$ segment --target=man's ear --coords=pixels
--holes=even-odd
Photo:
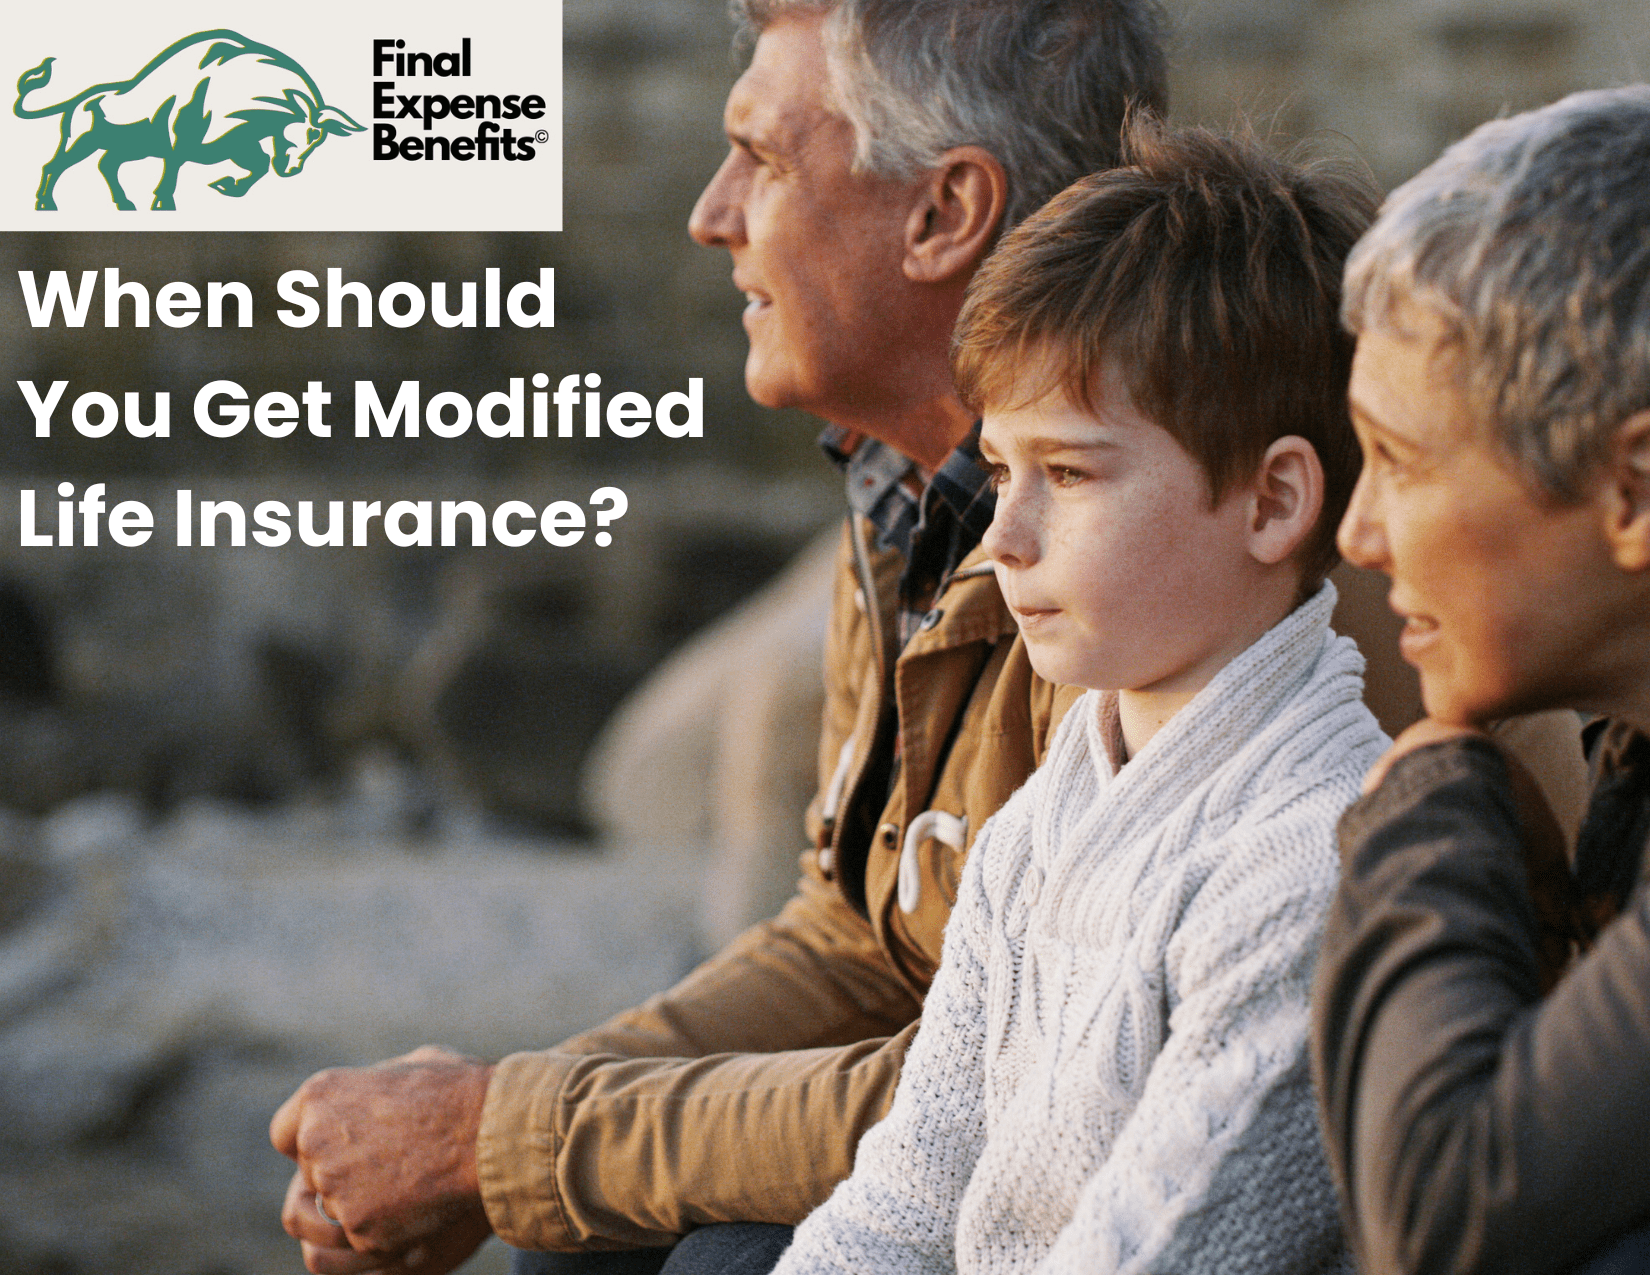
[[[1308,539],[1322,512],[1325,482],[1321,462],[1313,445],[1302,436],[1288,435],[1271,443],[1257,469],[1254,486],[1249,496],[1250,506],[1248,529],[1250,554],[1263,564],[1273,565],[1291,558]]]
[[[1616,565],[1622,570],[1637,573],[1650,568],[1650,411],[1642,411],[1630,417],[1618,427],[1603,480],[1602,496],[1605,537]]]
[[[965,282],[994,242],[1006,208],[1008,187],[1004,166],[989,152],[973,145],[948,149],[923,183],[906,222],[903,272],[908,279],[921,283]]]

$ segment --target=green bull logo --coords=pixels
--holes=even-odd
[[[175,191],[183,164],[212,165],[230,161],[244,171],[242,176],[222,176],[208,184],[223,196],[242,197],[272,169],[282,178],[298,174],[314,150],[330,135],[345,136],[365,130],[344,111],[324,103],[320,89],[302,67],[279,51],[224,29],[187,35],[162,51],[129,80],[92,86],[53,106],[28,110],[23,99],[50,83],[52,56],[19,77],[14,114],[26,120],[62,116],[57,151],[43,164],[34,209],[55,212],[54,186],[64,171],[102,151],[96,164],[118,209],[136,210],[120,183],[121,165],[150,157],[163,160],[163,173],[153,192],[151,210],[175,211]]]

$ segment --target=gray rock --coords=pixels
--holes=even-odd
[[[0,1190],[28,1207],[0,1224],[0,1270],[291,1271],[297,1255],[276,1220],[289,1166],[267,1146],[272,1110],[314,1069],[370,1061],[434,1041],[487,1057],[547,1045],[669,984],[695,961],[698,875],[690,865],[561,849],[468,826],[421,839],[343,831],[346,822],[325,806],[260,816],[202,801],[151,827],[130,799],[103,797],[75,802],[42,821],[0,819],[16,846],[0,863],[14,880],[25,861],[54,882],[45,899],[0,934]]]

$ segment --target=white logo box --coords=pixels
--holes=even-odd
[[[0,79],[10,96],[0,114],[0,230],[283,231],[548,231],[562,227],[562,37],[560,0],[485,6],[410,0],[281,6],[235,0],[161,0],[144,6],[95,0],[74,5],[17,4],[7,12]],[[209,183],[246,177],[246,168],[231,161],[180,164],[171,212],[151,209],[165,166],[158,156],[125,161],[118,180],[135,210],[119,210],[98,167],[105,133],[92,136],[89,153],[60,174],[52,193],[57,211],[36,210],[42,166],[58,152],[64,115],[20,119],[13,111],[17,79],[52,57],[49,82],[26,93],[24,107],[36,111],[64,102],[99,84],[123,84],[177,40],[213,30],[227,30],[286,55],[310,77],[329,108],[343,112],[365,131],[327,134],[296,173],[282,178],[273,166],[238,198],[219,193]],[[207,67],[214,77],[204,99],[214,110],[204,141],[220,137],[231,109],[271,109],[256,98],[302,82],[247,54]],[[111,122],[122,113],[148,115],[144,94],[165,99],[162,67],[124,95],[106,94],[99,108]],[[405,41],[376,50],[385,55],[423,53],[415,75],[399,75],[387,59],[374,71],[374,41]],[[374,119],[374,108],[388,95],[399,115],[403,96],[420,99],[415,118]],[[394,128],[397,159],[374,159],[375,128]],[[401,158],[403,151],[422,152],[431,136],[446,138],[445,158]],[[307,124],[295,116],[285,135],[301,149]],[[459,72],[467,39],[469,74],[426,75],[425,66]],[[194,66],[173,60],[163,69],[195,77]],[[90,118],[82,107],[75,134],[87,132]],[[172,127],[185,103],[176,102],[165,122]],[[277,153],[273,138],[259,141],[266,156]]]

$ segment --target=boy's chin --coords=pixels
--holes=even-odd
[[[1055,685],[1074,686],[1089,689],[1107,689],[1110,684],[1098,676],[1098,671],[1092,664],[1075,658],[1063,652],[1046,648],[1039,650],[1035,643],[1027,641],[1027,651],[1032,670],[1044,681]]]

